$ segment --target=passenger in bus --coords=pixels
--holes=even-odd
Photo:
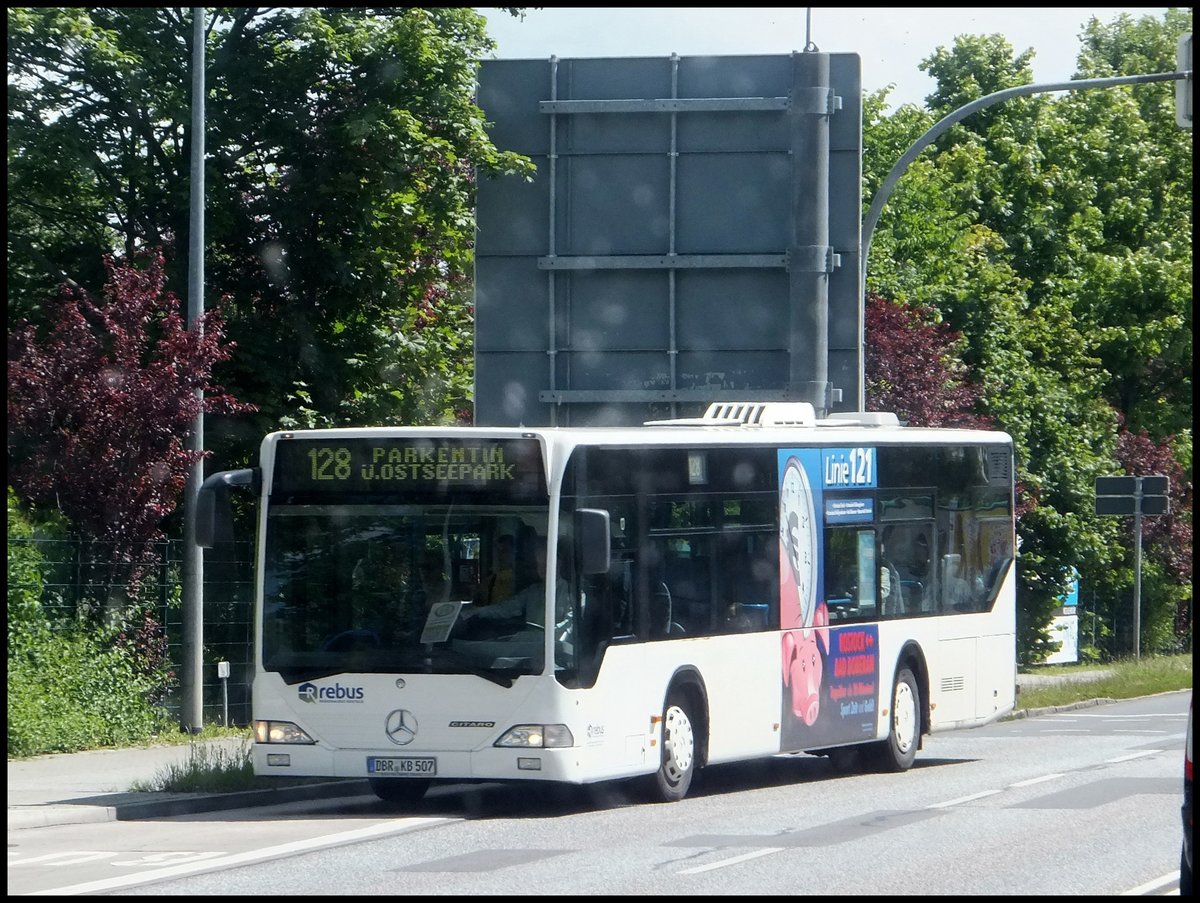
[[[493,545],[495,566],[493,570],[485,579],[478,590],[473,601],[475,606],[486,606],[503,601],[512,596],[514,589],[514,537],[510,534],[502,534],[497,537]]]
[[[505,600],[484,607],[471,613],[470,620],[475,621],[522,620],[528,624],[543,627],[547,552],[544,539],[533,544],[537,576],[536,580]],[[556,581],[556,606],[559,621],[565,619],[569,606],[569,589],[566,581],[559,577]]]
[[[936,607],[933,595],[933,563],[930,557],[930,539],[928,527],[918,527],[907,531],[907,554],[901,565],[905,605],[909,613],[930,612]]]
[[[888,552],[888,542],[893,528],[888,527],[881,536],[880,547],[880,596],[883,616],[897,616],[904,613],[904,601],[900,573],[890,558]]]
[[[912,615],[932,611],[934,607],[928,527],[920,523],[889,524],[884,530],[882,544],[886,561],[900,581],[901,593],[900,608],[894,609],[892,613]]]
[[[724,620],[724,632],[734,633],[751,632],[758,629],[756,622],[748,606],[737,603],[730,603],[725,607]]]
[[[961,554],[947,554],[942,556],[943,564],[943,590],[944,608],[961,611],[968,610],[973,607],[973,595],[971,586],[962,573]]]

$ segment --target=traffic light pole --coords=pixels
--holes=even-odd
[[[180,727],[185,733],[199,734],[203,727],[203,550],[194,540],[195,507],[199,489],[204,479],[204,458],[199,456],[190,469],[184,492],[184,539],[182,569],[183,641],[182,681],[183,699],[180,714]],[[203,8],[193,8],[192,104],[188,297],[188,330],[202,330],[204,276],[204,162],[205,40]],[[195,394],[200,406],[187,440],[187,450],[200,453],[204,450],[204,390],[197,388]]]
[[[899,179],[921,151],[952,126],[978,110],[1015,97],[1039,93],[1113,87],[1123,85],[1190,79],[1193,72],[1189,69],[1176,72],[1094,79],[1076,80],[1059,83],[1023,85],[990,94],[969,103],[953,111],[933,126],[913,144],[893,167],[875,195],[863,225],[861,250],[862,288],[865,292],[868,254],[874,230],[881,215],[882,210]]]

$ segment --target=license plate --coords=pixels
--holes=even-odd
[[[367,757],[367,773],[373,775],[431,777],[437,775],[437,765],[436,758],[430,757]]]

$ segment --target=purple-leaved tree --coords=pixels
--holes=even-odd
[[[128,586],[131,596],[157,558],[153,542],[164,538],[163,521],[177,508],[191,465],[206,453],[189,451],[184,445],[202,405],[194,390],[204,389],[204,412],[234,414],[253,410],[211,383],[213,365],[229,359],[233,345],[225,342],[221,313],[216,309],[204,313],[201,330],[187,330],[176,295],[165,290],[162,253],[152,253],[127,261],[104,260],[107,274],[102,303],[95,303],[84,290],[62,288],[57,315],[48,334],[41,337],[29,323],[20,323],[9,335],[8,408],[9,482],[24,500],[46,510],[60,510],[76,539],[83,542],[95,569],[82,582]]]
[[[865,311],[865,370],[867,409],[895,412],[901,420],[917,426],[950,426],[987,429],[994,426],[989,418],[976,412],[981,390],[968,379],[968,368],[960,361],[957,347],[962,335],[945,324],[930,323],[928,308],[902,305],[872,293],[867,296]]]

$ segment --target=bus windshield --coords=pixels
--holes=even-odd
[[[420,453],[432,458],[426,479],[420,467],[382,469],[389,457],[402,460],[416,442],[342,441],[317,447],[301,441],[280,442],[272,496],[268,504],[263,567],[262,666],[291,684],[339,673],[401,673],[476,674],[507,686],[518,675],[542,673],[544,662],[544,563],[547,539],[548,503],[540,479],[518,479],[535,464],[540,475],[540,450],[485,443],[492,463],[475,468],[463,463],[463,444],[425,441]],[[459,461],[439,468],[438,457]],[[482,454],[479,441],[469,450]]]

